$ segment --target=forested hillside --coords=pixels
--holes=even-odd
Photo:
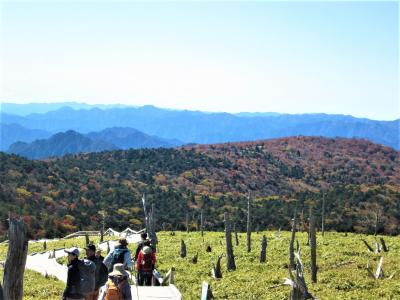
[[[261,230],[269,228],[289,228],[289,222],[297,205],[301,226],[306,226],[308,207],[313,205],[320,214],[323,193],[326,201],[326,226],[328,230],[367,232],[377,231],[388,234],[400,234],[400,174],[399,151],[363,140],[302,137],[294,137],[264,141],[188,147],[180,149],[158,149],[124,150],[76,155],[48,161],[31,161],[14,155],[0,154],[0,200],[1,234],[4,234],[9,211],[25,215],[32,237],[47,237],[58,236],[81,229],[99,229],[102,221],[100,210],[106,211],[105,226],[120,229],[128,225],[137,228],[143,227],[142,194],[146,195],[147,202],[155,204],[160,228],[171,229],[184,229],[187,214],[192,230],[198,227],[200,209],[204,211],[206,230],[218,230],[223,228],[223,212],[229,211],[238,229],[245,229],[245,215],[249,191],[253,200],[254,228]]]

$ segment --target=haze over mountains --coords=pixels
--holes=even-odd
[[[399,140],[400,136],[400,120],[386,121],[379,121],[343,115],[313,114],[303,114],[295,115],[272,113],[240,113],[236,114],[222,113],[210,113],[197,111],[160,109],[153,106],[136,107],[121,105],[91,105],[79,103],[69,102],[67,103],[37,104],[15,104],[3,103],[1,107],[1,150],[5,151],[15,142],[29,143],[37,139],[45,139],[56,133],[72,130],[93,141],[97,141],[95,148],[87,143],[88,149],[103,149],[104,144],[117,149],[163,147],[171,147],[189,143],[207,144],[258,140],[292,136],[312,136],[356,138],[362,138],[400,150]],[[23,149],[25,154],[30,149],[34,149],[31,154],[37,152],[39,145],[44,146],[43,142],[29,146],[21,143],[13,146],[10,150]],[[71,141],[78,141],[75,136]],[[71,144],[72,149],[79,149]],[[37,157],[35,154],[26,157]],[[29,110],[36,113],[28,114]]]

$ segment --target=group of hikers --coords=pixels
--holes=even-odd
[[[76,247],[64,250],[68,255],[68,264],[67,283],[61,299],[66,300],[75,299],[84,300],[131,300],[132,298],[130,285],[128,280],[130,275],[127,270],[133,270],[134,265],[137,273],[136,281],[139,286],[143,285],[150,286],[152,283],[152,276],[156,261],[156,257],[155,248],[147,237],[147,233],[141,233],[141,240],[138,244],[134,257],[131,257],[131,255],[126,238],[119,239],[118,243],[113,250],[105,258],[101,256],[101,251],[93,244],[86,245],[86,259],[79,259],[80,251]]]

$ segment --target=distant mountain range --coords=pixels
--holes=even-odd
[[[36,140],[31,143],[21,142],[16,142],[11,144],[7,152],[20,155],[32,159],[38,159],[52,157],[59,157],[68,154],[72,154],[94,152],[98,152],[108,150],[126,149],[170,147],[182,145],[178,140],[170,141],[156,137],[147,135],[137,130],[130,128],[110,128],[99,132],[94,132],[84,135],[74,131],[70,130],[64,133],[58,133],[47,139],[42,139]]]
[[[83,134],[101,131],[107,128],[118,127],[134,128],[148,135],[170,140],[178,140],[184,143],[193,143],[206,144],[257,140],[293,136],[312,136],[356,138],[364,138],[377,143],[400,149],[399,141],[400,137],[400,120],[388,121],[379,121],[342,115],[310,114],[293,115],[270,113],[240,113],[235,115],[226,113],[208,113],[197,111],[184,111],[161,109],[153,106],[133,107],[107,107],[75,110],[67,105],[56,110],[43,113],[30,114],[25,116],[6,113],[3,107],[0,116],[3,124],[16,124],[31,129],[38,129],[54,133],[74,130]]]

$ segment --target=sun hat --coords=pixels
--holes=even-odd
[[[108,275],[111,276],[129,276],[129,273],[124,270],[124,265],[122,263],[118,263],[113,266],[113,271]]]

